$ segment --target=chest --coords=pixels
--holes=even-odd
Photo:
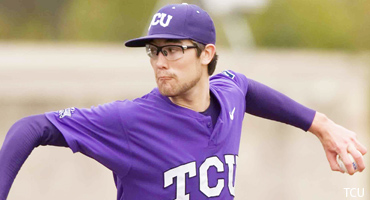
[[[129,132],[132,166],[130,173],[127,178],[136,183],[136,188],[140,188],[141,193],[145,193],[152,196],[161,195],[156,198],[161,198],[170,196],[174,199],[203,199],[207,197],[225,196],[225,199],[232,197],[234,179],[235,177],[236,161],[239,148],[241,129],[244,113],[243,104],[231,103],[227,108],[223,107],[221,111],[216,124],[213,129],[211,117],[197,117],[185,115],[178,113],[162,111],[153,109],[152,115],[145,115],[135,116],[136,120],[130,123]],[[135,198],[144,198],[136,196]]]
[[[156,199],[184,199],[204,199],[212,197],[220,197],[220,199],[232,199],[234,192],[236,162],[239,148],[240,130],[237,126],[233,126],[221,121],[217,122],[214,130],[210,130],[206,122],[195,120],[191,123],[183,123],[187,126],[182,126],[170,128],[166,126],[161,126],[155,127],[159,130],[149,133],[145,132],[141,133],[139,128],[137,131],[135,136],[131,138],[132,158],[132,168],[127,178],[129,184],[135,184],[140,193],[130,193],[134,199],[144,199],[150,196]]]

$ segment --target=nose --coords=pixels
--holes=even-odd
[[[159,53],[156,60],[155,61],[156,66],[159,68],[168,68],[168,65],[167,60],[163,54],[161,53],[163,52],[159,52]]]

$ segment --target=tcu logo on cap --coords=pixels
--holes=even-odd
[[[151,24],[149,28],[149,30],[151,26],[154,26],[159,24],[163,27],[167,27],[168,26],[170,22],[173,17],[173,16],[165,14],[166,13],[156,13],[153,17],[152,22],[151,20]],[[167,16],[166,22],[164,22],[166,17]]]

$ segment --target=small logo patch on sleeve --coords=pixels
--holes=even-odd
[[[58,112],[59,116],[59,118],[63,118],[67,116],[67,117],[71,117],[75,110],[75,108],[73,107],[69,108],[67,108],[63,110],[59,110]]]
[[[235,75],[227,70],[225,70],[221,73],[223,74],[229,77],[229,78],[234,79]]]

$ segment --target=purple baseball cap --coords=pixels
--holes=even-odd
[[[148,32],[147,36],[142,37],[126,41],[124,46],[131,47],[144,47],[149,40],[158,39],[189,39],[204,44],[215,44],[216,40],[216,36],[214,24],[211,18],[206,11],[195,5],[183,3],[184,4],[176,4],[168,5],[163,7],[153,16]]]

